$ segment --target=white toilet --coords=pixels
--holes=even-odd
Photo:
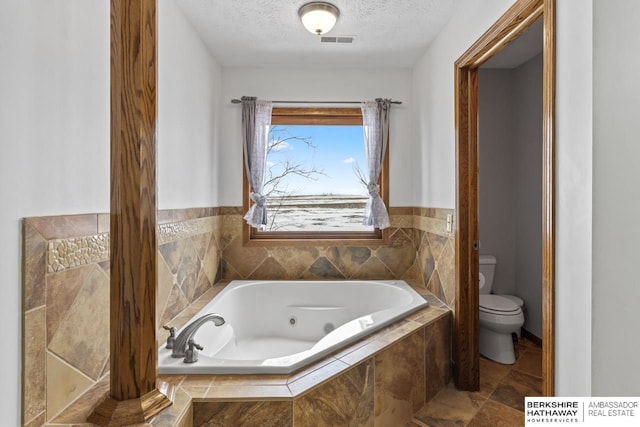
[[[489,255],[480,255],[479,260],[479,267],[480,271],[479,280],[479,307],[480,353],[490,359],[505,364],[515,364],[515,356],[512,337],[512,333],[519,334],[524,322],[524,317],[522,309],[523,301],[519,297],[491,294],[496,263],[496,257]]]

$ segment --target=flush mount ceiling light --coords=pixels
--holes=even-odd
[[[305,28],[312,33],[320,35],[324,34],[331,30],[334,26],[340,13],[338,8],[332,4],[324,2],[312,2],[304,5],[299,9],[298,13]]]

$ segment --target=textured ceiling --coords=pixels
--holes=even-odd
[[[296,11],[309,0],[173,0],[177,3],[211,51],[219,64],[223,66],[290,66],[367,67],[371,66],[410,67],[421,57],[429,44],[449,20],[460,0],[331,0],[341,11],[337,24],[326,36],[355,36],[354,44],[321,44],[318,36],[309,33],[302,25]]]

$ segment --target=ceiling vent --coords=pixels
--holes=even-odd
[[[320,41],[322,42],[320,43],[337,44],[351,44],[354,42],[355,38],[354,36],[338,36],[334,37],[328,36],[321,36]]]

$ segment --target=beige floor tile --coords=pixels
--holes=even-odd
[[[532,348],[540,348],[539,346],[530,340],[526,338],[521,338],[519,341],[520,344],[525,347]]]
[[[488,400],[468,424],[467,427],[509,427],[524,426],[524,413],[491,400]]]
[[[541,393],[541,379],[528,374],[517,371],[512,369],[510,373],[502,380],[490,398],[492,400],[511,407],[520,411],[524,411],[524,396],[539,396]]]
[[[449,386],[438,394],[428,403],[414,416],[414,420],[425,425],[434,427],[441,426],[463,426],[473,418],[486,399],[477,393],[456,390],[453,386]]]
[[[541,378],[542,376],[542,352],[540,348],[534,347],[529,347],[524,350],[522,354],[512,369],[529,374],[533,376]]]
[[[488,398],[493,393],[500,382],[508,375],[511,370],[511,366],[498,363],[482,357],[480,359],[480,388],[479,393]]]
[[[524,425],[524,396],[539,396],[541,392],[541,349],[529,340],[523,339],[515,344],[517,362],[513,365],[505,365],[480,357],[480,390],[476,392],[457,391],[452,383],[417,412],[412,421],[415,426],[426,427],[440,426],[501,427],[512,427]]]

